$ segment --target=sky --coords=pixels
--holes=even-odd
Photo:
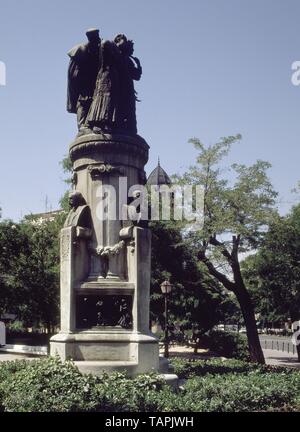
[[[135,54],[140,60],[143,67],[143,77],[135,86],[141,101],[137,106],[138,131],[150,145],[150,158],[145,170],[149,173],[156,166],[158,155],[164,169],[170,174],[185,171],[195,160],[196,152],[188,141],[192,137],[198,137],[203,143],[212,144],[221,137],[242,133],[243,141],[234,145],[223,167],[234,163],[253,164],[257,159],[268,160],[272,165],[269,174],[275,188],[279,192],[278,205],[282,215],[300,198],[290,192],[300,179],[299,165],[300,107],[300,86],[291,85],[292,63],[300,59],[300,0],[139,0],[80,0],[0,0],[0,61],[6,64],[6,86],[0,86],[0,205],[3,217],[18,220],[25,215],[57,209],[59,200],[67,188],[60,163],[77,132],[75,116],[66,112],[66,81],[68,62],[67,51],[75,45],[85,41],[85,30],[91,27],[99,28],[102,39],[112,39],[117,33],[124,33],[135,42]]]

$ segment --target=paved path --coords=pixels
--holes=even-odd
[[[297,360],[297,355],[289,354],[285,352],[274,350],[267,349],[263,349],[264,355],[265,355],[266,363],[270,365],[288,367],[300,368],[300,364]],[[20,354],[16,354],[2,353],[0,351],[0,361],[11,361],[19,359],[23,359],[32,360],[41,357],[28,356]],[[190,356],[194,358],[201,357],[201,353],[197,356],[192,353],[192,349],[190,349],[191,352],[189,352]],[[169,354],[179,356],[184,353],[179,352],[173,353],[173,352]],[[186,351],[185,353],[185,357],[187,355]],[[185,347],[185,351],[188,350]]]
[[[38,357],[22,355],[23,354],[16,354],[4,353],[0,352],[0,362],[3,361],[11,361],[15,360],[24,359],[30,360],[38,358]]]
[[[269,365],[280,366],[289,367],[300,368],[300,364],[297,360],[297,355],[291,353],[289,354],[285,352],[275,350],[267,349],[263,349],[263,350],[265,357],[266,363]]]

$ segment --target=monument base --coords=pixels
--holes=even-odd
[[[158,340],[153,336],[125,330],[115,330],[99,332],[85,331],[70,334],[59,333],[51,338],[50,345],[50,354],[53,356],[58,355],[64,361],[72,359],[82,373],[91,373],[96,375],[100,375],[104,372],[121,371],[126,371],[131,377],[141,373],[147,373],[153,371],[166,373],[169,371],[164,361],[160,367]]]

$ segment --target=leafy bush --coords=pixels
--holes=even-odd
[[[188,378],[183,389],[176,392],[166,385],[160,377],[154,374],[145,374],[132,379],[122,373],[104,374],[100,377],[82,375],[72,362],[63,363],[57,358],[48,358],[40,360],[6,362],[0,363],[0,410],[14,412],[58,412],[99,411],[120,412],[124,411],[171,412],[205,412],[256,411],[281,410],[290,411],[300,408],[300,372],[291,369],[275,368],[234,360],[223,361],[219,359],[202,361],[184,361],[176,358],[173,362],[176,371],[180,377]]]
[[[188,380],[183,394],[181,400],[181,410],[208,412],[241,412],[266,411],[281,408],[285,406],[291,406],[297,403],[298,396],[300,393],[300,374],[283,372],[281,373],[262,373],[259,370],[250,372],[248,375],[228,374],[229,375],[197,377]]]
[[[290,411],[299,408],[300,380],[299,372],[264,373],[258,370],[242,375],[232,373],[221,375],[206,375],[202,377],[195,377],[188,380],[183,390],[179,393],[175,393],[170,388],[165,387],[159,392],[151,392],[144,396],[144,411],[171,412],[242,412],[265,411],[283,410]]]
[[[201,346],[204,346],[208,348],[212,351],[219,355],[230,358],[235,358],[241,360],[246,360],[246,361],[250,359],[248,345],[247,340],[245,336],[238,333],[216,330],[211,330],[210,332],[203,336],[200,341]]]
[[[127,377],[126,373],[120,373],[116,372],[112,374],[104,374],[97,380],[97,394],[101,399],[106,400],[110,408],[110,411],[145,411],[147,406],[153,402],[148,402],[147,395],[150,394],[160,392],[161,389],[166,386],[163,379],[156,374],[153,373],[140,375],[133,379]],[[99,407],[98,405],[97,409],[99,412]],[[155,402],[153,406],[155,408]]]
[[[24,412],[47,412],[106,411],[134,411],[143,410],[145,394],[152,391],[158,391],[165,385],[161,378],[153,374],[141,375],[132,380],[122,373],[104,374],[100,377],[89,375],[82,375],[74,364],[70,361],[63,363],[57,358],[50,357],[41,360],[5,362],[0,365],[0,403],[3,411]]]
[[[12,379],[12,378],[17,371],[27,368],[28,364],[29,363],[25,360],[20,360],[16,361],[13,361],[1,362],[0,367],[0,411],[4,411],[4,407],[2,403],[3,400],[5,395],[5,384],[6,380]]]
[[[202,360],[196,359],[191,359],[187,360],[180,358],[172,358],[172,364],[174,368],[174,373],[180,378],[190,378],[196,376],[203,376],[208,374],[213,375],[222,375],[232,373],[236,373],[243,374],[248,373],[255,370],[266,371],[270,371],[275,369],[265,365],[260,365],[234,359],[225,360],[219,359]]]
[[[6,330],[7,332],[11,332],[16,334],[20,333],[24,333],[27,331],[22,321],[17,320],[6,324]]]
[[[23,363],[15,362],[16,367],[13,373],[0,383],[0,393],[2,396],[2,404],[5,408],[5,411],[28,412],[51,411],[88,411],[94,409],[94,404],[95,378],[88,376],[82,376],[74,364],[70,362],[62,363],[56,358],[48,358],[44,360],[35,360],[26,362],[26,368]]]

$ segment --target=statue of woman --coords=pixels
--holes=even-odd
[[[87,126],[92,129],[95,133],[106,132],[113,132],[126,133],[133,136],[137,133],[136,116],[136,94],[134,88],[133,80],[139,80],[142,73],[142,69],[139,60],[132,56],[133,52],[133,42],[127,40],[125,35],[121,34],[116,36],[114,42],[106,41],[102,43],[102,64],[98,74],[93,100],[87,118]]]
[[[96,81],[96,87],[94,92],[93,99],[87,118],[87,123],[88,127],[92,128],[94,132],[111,132],[116,119],[116,115],[118,107],[120,82],[119,75],[118,66],[120,54],[118,49],[114,43],[109,41],[104,41],[101,46],[102,52],[102,63]]]

